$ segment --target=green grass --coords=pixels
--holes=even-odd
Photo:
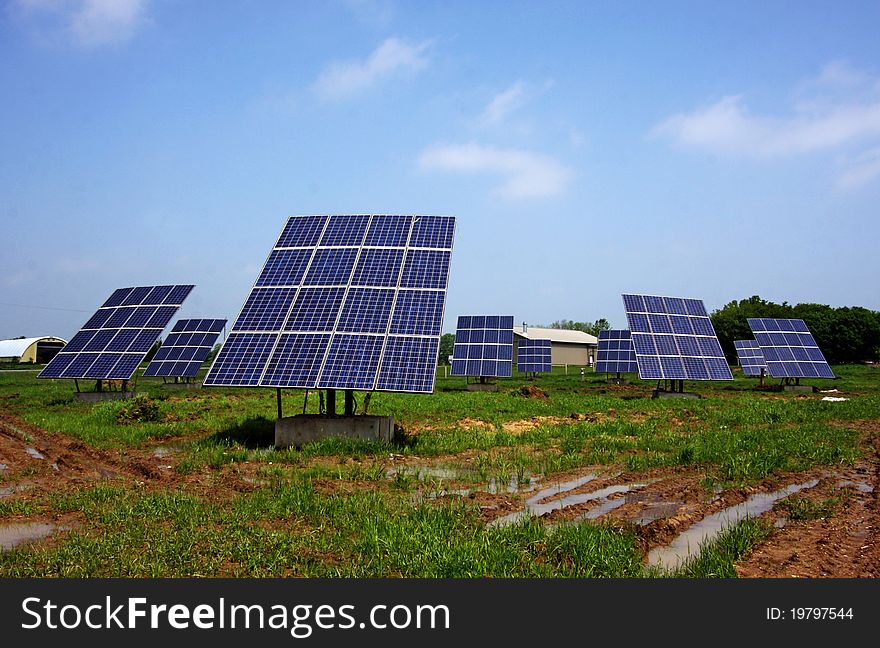
[[[0,576],[218,576],[643,577],[637,539],[629,531],[586,523],[547,529],[534,520],[510,527],[486,529],[476,503],[469,500],[424,501],[413,494],[443,489],[449,481],[412,470],[386,474],[399,458],[458,471],[454,481],[474,486],[552,475],[596,465],[639,473],[656,467],[685,467],[701,476],[705,486],[743,486],[815,467],[852,464],[861,454],[866,438],[851,423],[880,420],[880,368],[866,366],[835,367],[839,380],[814,382],[824,388],[837,388],[849,401],[824,402],[815,394],[805,396],[754,391],[755,381],[738,374],[730,383],[695,383],[684,386],[703,395],[699,400],[650,399],[653,383],[634,380],[632,386],[609,386],[600,375],[558,371],[533,381],[521,377],[499,381],[499,392],[467,392],[464,379],[439,376],[433,395],[374,393],[369,413],[393,416],[401,431],[400,443],[358,442],[329,439],[297,449],[274,449],[275,391],[248,389],[165,390],[157,379],[138,379],[137,388],[147,399],[91,404],[75,400],[72,381],[37,380],[33,372],[0,373],[0,401],[4,410],[55,435],[65,435],[97,448],[149,450],[164,443],[176,447],[175,470],[222,494],[220,501],[199,490],[149,492],[123,481],[67,493],[13,494],[0,500],[0,521],[66,515],[77,522],[53,539],[0,554]],[[740,524],[679,575],[689,577],[732,576],[734,561],[766,531],[759,520]],[[810,503],[795,497],[787,502],[792,520],[833,515],[837,502]],[[304,392],[283,392],[286,415],[303,412]],[[239,491],[222,486],[221,481],[246,472],[250,486]],[[537,384],[549,397],[528,399],[518,391],[525,384]],[[0,484],[12,485],[25,474],[0,472]],[[316,413],[319,398],[312,392],[305,411]]]

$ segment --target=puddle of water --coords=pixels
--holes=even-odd
[[[596,500],[604,500],[603,502],[581,516],[577,517],[575,521],[594,519],[626,503],[626,498],[609,499],[610,496],[626,493],[642,488],[647,484],[637,483],[609,486],[590,492],[573,494],[543,502],[554,494],[560,494],[577,488],[597,478],[594,473],[580,478],[545,489],[526,501],[526,506],[524,510],[514,512],[491,521],[487,527],[498,527],[512,524],[531,516],[539,517],[553,511],[577,505]]]
[[[872,486],[866,483],[857,481],[848,481],[841,481],[836,484],[836,487],[839,488],[851,487],[856,489],[861,493],[866,494],[873,493],[874,489]]]
[[[386,478],[391,479],[398,475],[405,475],[421,481],[433,480],[446,481],[479,481],[479,473],[473,469],[444,466],[426,466],[424,467],[410,467],[392,468],[386,471]],[[506,482],[496,477],[489,478],[485,486],[476,488],[493,494],[526,492],[534,490],[540,480],[540,475],[524,475],[522,483],[517,473],[511,473]],[[443,493],[470,494],[470,489],[466,492],[460,491],[443,491]]]
[[[667,502],[659,501],[650,503],[638,513],[638,515],[632,519],[633,523],[640,526],[645,526],[659,519],[671,517],[677,513],[682,503],[677,501],[671,501]]]
[[[814,479],[808,482],[792,485],[771,493],[760,493],[752,496],[742,503],[728,508],[707,517],[690,527],[678,536],[670,545],[653,549],[647,554],[647,565],[669,569],[674,568],[699,555],[702,546],[715,538],[727,528],[735,525],[747,517],[757,517],[771,509],[778,500],[802,490],[814,487],[819,481]]]
[[[528,477],[528,481],[524,483],[520,483],[519,477],[515,474],[511,474],[506,486],[506,493],[510,493],[527,492],[535,490],[539,481],[539,477],[533,475]],[[497,494],[505,490],[499,486],[499,480],[493,477],[488,480],[487,491],[491,494]]]
[[[26,451],[28,455],[35,459],[43,460],[47,458],[41,453],[34,448],[28,447]]]
[[[170,446],[158,446],[154,449],[152,453],[154,457],[158,458],[162,458],[176,454],[183,450],[183,446],[177,445],[172,445]]]
[[[0,526],[0,550],[9,550],[22,543],[45,538],[52,534],[56,529],[56,525],[49,523],[28,523],[26,524],[15,524]]]

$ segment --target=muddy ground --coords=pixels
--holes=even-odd
[[[781,500],[762,516],[775,524],[772,533],[736,566],[740,577],[844,578],[880,576],[878,477],[880,470],[880,430],[876,422],[853,423],[870,439],[869,453],[853,466],[827,467],[767,480],[750,488],[707,491],[701,482],[703,474],[695,470],[663,468],[630,475],[602,467],[533,480],[528,484],[476,484],[471,480],[444,479],[441,492],[431,492],[427,481],[422,485],[425,496],[441,501],[444,497],[466,498],[479,505],[486,524],[498,524],[531,506],[548,525],[583,518],[634,529],[646,556],[653,549],[667,545],[694,524],[760,493],[771,493],[788,486],[817,482],[793,496],[817,503],[824,515],[800,519]],[[182,475],[173,469],[177,457],[167,441],[157,450],[98,450],[65,435],[51,434],[4,413],[0,420],[0,501],[45,500],[46,495],[101,483],[121,482],[150,490],[182,490],[213,500],[228,499],[259,484],[258,463],[244,463]],[[444,463],[394,455],[380,460],[390,475],[399,470],[415,471]],[[321,490],[388,487],[388,482],[341,483],[327,480],[315,484]],[[27,522],[51,523],[62,530],[76,525],[76,519],[36,519],[28,517]],[[22,522],[14,517],[0,520],[0,527]],[[467,463],[467,456],[456,456],[457,464]],[[364,460],[364,464],[377,463],[376,458]]]

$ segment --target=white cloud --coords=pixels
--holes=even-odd
[[[482,115],[482,121],[491,125],[496,125],[500,123],[513,111],[522,105],[526,98],[526,84],[520,80],[494,97],[485,108]]]
[[[56,29],[74,44],[86,48],[93,48],[127,42],[144,22],[148,0],[17,0],[17,5],[25,15],[42,23],[39,28],[49,31]]]
[[[341,99],[363,91],[383,80],[396,74],[418,72],[428,65],[427,53],[432,44],[429,40],[414,45],[398,38],[388,38],[364,60],[331,63],[320,75],[314,85],[315,92],[324,99]]]
[[[665,137],[682,146],[712,153],[764,158],[794,155],[832,149],[854,142],[880,136],[880,101],[869,103],[843,103],[807,111],[801,110],[787,118],[752,115],[739,96],[728,96],[710,106],[687,113],[673,115],[652,130],[654,136]]]
[[[710,105],[668,117],[651,131],[652,136],[666,139],[682,147],[719,155],[764,159],[858,149],[880,140],[880,80],[838,60],[823,67],[819,75],[796,86],[788,114],[783,116],[753,114],[741,95],[728,96]],[[856,185],[850,180],[843,180],[844,185]],[[859,172],[852,177],[863,177]]]
[[[535,198],[556,196],[564,192],[574,175],[573,171],[550,156],[517,149],[503,149],[471,143],[463,144],[437,145],[428,148],[421,153],[418,160],[419,167],[424,170],[447,171],[471,174],[489,173],[502,176],[505,181],[495,189],[495,193],[505,199]]]
[[[880,177],[880,148],[874,148],[864,152],[847,163],[845,168],[839,173],[836,179],[836,188],[843,190],[848,190],[857,188],[867,184]]]

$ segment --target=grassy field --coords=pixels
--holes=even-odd
[[[450,483],[479,490],[492,483],[541,481],[593,467],[639,475],[658,468],[697,470],[706,491],[744,487],[815,467],[853,464],[864,450],[866,438],[852,422],[880,420],[880,367],[837,366],[838,380],[813,382],[848,398],[845,402],[822,401],[820,394],[798,395],[754,391],[756,381],[737,373],[734,382],[685,384],[686,389],[703,394],[700,400],[650,399],[653,383],[634,380],[632,386],[609,386],[601,375],[559,370],[535,380],[520,378],[499,381],[499,393],[466,392],[464,380],[439,374],[434,395],[373,394],[369,413],[393,416],[400,432],[394,444],[329,440],[286,451],[272,448],[276,407],[274,390],[223,389],[165,390],[159,380],[139,378],[137,388],[144,399],[93,404],[75,401],[73,381],[38,381],[34,373],[0,372],[0,411],[59,437],[78,439],[88,449],[120,457],[136,454],[150,458],[156,447],[169,447],[172,478],[152,484],[123,479],[107,479],[63,489],[39,488],[0,499],[0,524],[38,519],[70,520],[69,528],[49,540],[0,553],[0,576],[161,576],[648,577],[661,575],[645,568],[635,528],[587,521],[550,527],[533,518],[507,527],[486,527],[478,502],[464,497],[434,497]],[[682,576],[731,576],[733,562],[768,531],[760,520],[748,520],[723,535],[699,560],[677,572]],[[304,392],[284,392],[285,415],[303,412]],[[28,478],[22,471],[0,470],[0,489]],[[529,397],[520,389],[533,384],[547,397]],[[306,411],[317,412],[317,393],[310,394]]]

